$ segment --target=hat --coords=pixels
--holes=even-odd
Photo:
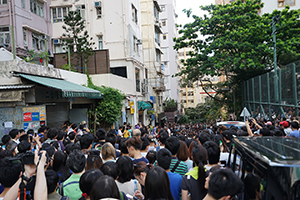
[[[87,122],[86,121],[82,121],[81,124],[87,124]]]
[[[273,122],[269,121],[265,124],[268,125],[272,125],[272,123]]]
[[[280,122],[280,125],[282,125],[286,128],[289,127],[289,123],[286,121],[282,121],[284,122]]]

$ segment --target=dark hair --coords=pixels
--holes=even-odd
[[[106,139],[105,138],[106,133],[104,129],[102,128],[101,128],[96,131],[96,135],[99,141],[102,140]]]
[[[52,139],[54,139],[58,134],[58,130],[54,128],[50,128],[47,132],[47,138]]]
[[[63,144],[65,148],[68,144],[72,144],[71,140],[69,138],[65,138],[63,141]]]
[[[90,195],[91,189],[93,185],[96,181],[98,179],[103,176],[103,173],[98,169],[92,169],[87,171],[80,177],[79,186],[82,193],[86,193],[89,197]]]
[[[154,164],[156,160],[156,152],[154,150],[150,150],[150,152],[149,150],[146,156],[147,161],[148,160],[150,164]]]
[[[49,144],[52,146],[57,150],[59,149],[59,143],[57,141],[53,141]]]
[[[12,139],[15,139],[18,134],[19,134],[19,130],[17,129],[13,129],[9,132],[9,136],[10,135]]]
[[[168,170],[170,167],[171,162],[172,158],[172,154],[171,153],[168,149],[164,148],[160,149],[156,154],[158,167],[159,166],[163,168],[163,169]]]
[[[59,177],[59,181],[62,182],[63,182],[68,179],[71,175],[71,173],[67,165],[66,166],[67,156],[63,151],[57,151],[54,153],[53,164],[53,170],[58,173]]]
[[[6,158],[4,158],[0,160],[0,182],[3,186],[5,188],[11,187],[16,183],[19,178],[20,173],[22,170],[22,164],[14,164]]]
[[[59,141],[63,139],[66,135],[66,133],[60,130],[58,131],[57,140]]]
[[[170,137],[166,140],[165,145],[165,147],[173,154],[171,155],[176,155],[178,151],[180,146],[180,142],[178,138],[174,136],[173,136],[171,137]]]
[[[5,145],[11,140],[11,136],[9,135],[4,135],[1,140],[4,145]]]
[[[100,156],[100,150],[91,150],[87,152],[89,153],[88,154],[86,166],[86,171],[94,169],[100,169],[103,164],[103,162]]]
[[[47,185],[47,188],[48,194],[53,193],[57,187],[57,183],[59,182],[59,177],[57,173],[53,170],[46,170],[45,173]]]
[[[208,192],[213,198],[218,199],[225,196],[233,196],[237,194],[242,190],[243,184],[243,183],[239,178],[232,170],[228,169],[219,169],[215,171],[210,175],[210,176]]]
[[[274,136],[279,136],[277,137],[285,136],[285,134],[282,130],[278,129],[275,129],[274,132]]]
[[[116,163],[111,161],[109,161],[105,163],[101,166],[101,170],[105,176],[106,175],[111,176],[115,181],[117,177],[118,177],[119,173],[119,171]]]
[[[203,144],[204,149],[205,147],[207,151],[209,164],[214,165],[212,164],[217,164],[219,162],[220,158],[220,148],[215,142],[211,141],[208,141]]]
[[[249,173],[248,173],[243,182],[244,182],[244,199],[247,200],[256,199],[256,192],[260,192],[261,189],[259,188],[261,187],[260,183],[261,181],[259,177],[254,175],[255,174]]]
[[[77,124],[72,124],[71,127],[74,131],[77,127]]]
[[[114,146],[116,142],[116,138],[117,140],[116,136],[115,131],[116,130],[112,129],[106,134],[105,138],[105,142],[109,142]]]
[[[126,143],[127,139],[125,138],[120,138],[119,145],[119,150],[120,150],[122,154],[128,154],[128,150],[125,143]]]
[[[118,178],[117,180],[121,183],[124,183],[130,181],[133,176],[133,163],[130,157],[126,156],[120,156],[116,162],[118,169],[119,173]]]
[[[147,146],[151,145],[150,144],[149,140],[145,137],[143,137],[141,138],[142,142],[142,146],[141,150],[146,150]]]
[[[131,137],[133,138],[129,138],[125,143],[126,147],[132,147],[130,146],[134,147],[135,150],[141,150],[142,146],[142,142],[140,138],[136,137]]]
[[[102,176],[98,179],[96,181],[93,185],[90,192],[90,199],[93,200],[97,200],[105,198],[111,198],[120,199],[120,195],[119,190],[116,184],[114,179],[109,176],[105,175],[103,176]]]
[[[1,160],[6,157],[12,157],[13,156],[13,152],[9,150],[4,150],[0,152],[0,160]]]
[[[200,145],[198,145],[194,147],[192,151],[192,156],[194,164],[194,165],[198,166],[198,179],[197,181],[199,185],[200,190],[203,192],[205,191],[205,187],[204,189],[206,175],[204,167],[205,163],[206,165],[207,159],[207,153],[206,149],[202,146]]]
[[[222,130],[222,135],[225,139],[230,140],[233,138],[233,132],[229,130],[224,130],[223,132]]]
[[[75,173],[79,173],[83,171],[85,167],[86,159],[84,153],[82,151],[75,149],[77,150],[72,151],[67,159],[66,163],[68,167],[69,167],[71,171]]]
[[[263,136],[270,136],[270,130],[268,128],[264,127],[260,129],[260,134]]]
[[[41,133],[48,129],[49,128],[44,125],[42,126],[38,129],[38,133]]]
[[[133,172],[135,176],[140,176],[140,173],[145,172],[143,173],[147,173],[152,167],[152,165],[150,165],[143,161],[141,161],[136,164],[134,164],[134,172]]]
[[[32,129],[28,129],[26,133],[29,135],[30,135],[30,134],[34,136],[35,134],[34,130]]]
[[[145,199],[150,200],[165,199],[169,200],[173,200],[174,199],[171,192],[170,188],[170,184],[168,176],[164,169],[160,167],[155,167],[151,169],[150,169],[146,177],[144,191]]]
[[[93,139],[94,139],[92,135],[90,134],[84,134],[86,135],[82,135],[82,137],[80,139],[80,143],[81,149],[87,149],[89,148],[92,143],[93,145]]]
[[[76,135],[74,131],[73,131],[69,133],[68,136],[70,140],[74,140],[75,139],[75,135]]]
[[[180,146],[176,156],[177,156],[178,160],[186,162],[184,161],[188,160],[189,156],[189,153],[188,148],[185,142],[181,140],[180,141]]]
[[[29,135],[25,134],[21,136],[20,136],[19,140],[20,142],[26,140],[24,141],[28,141],[28,136]]]
[[[160,131],[159,134],[159,138],[158,138],[161,143],[164,144],[165,144],[166,141],[169,136],[166,130],[164,129]]]
[[[291,124],[291,128],[295,129],[299,129],[299,124],[295,121],[293,121],[289,124]]]
[[[201,144],[203,144],[207,141],[211,140],[211,135],[205,131],[202,131],[199,135],[199,139]]]
[[[21,153],[25,153],[25,152],[30,150],[31,148],[31,144],[26,140],[22,140],[17,146],[18,152]]]
[[[47,156],[51,158],[54,154],[56,151],[55,152],[55,147],[51,146],[48,146],[50,147],[46,147],[44,150],[47,152]]]
[[[65,145],[65,149],[64,150],[67,155],[69,155],[72,149],[73,143],[72,143]]]

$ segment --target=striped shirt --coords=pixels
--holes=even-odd
[[[177,167],[174,172],[175,173],[179,174],[183,177],[188,171],[188,168],[186,163],[182,161],[180,161],[179,165]],[[172,158],[171,162],[170,167],[171,172],[172,170],[176,164],[178,160],[176,157],[172,157]]]

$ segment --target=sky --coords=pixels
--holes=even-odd
[[[204,12],[198,7],[201,5],[206,5],[215,4],[215,0],[176,0],[176,14],[178,14],[177,23],[177,24],[181,24],[183,25],[186,23],[191,22],[191,19],[187,18],[186,14],[181,11],[184,9],[192,9],[192,14],[195,14],[199,16],[203,16],[204,14]]]

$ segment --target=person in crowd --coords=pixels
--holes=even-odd
[[[159,138],[158,136],[159,142],[159,146],[156,147],[156,151],[158,151],[160,149],[165,147],[165,143],[167,139],[169,136],[166,130],[163,129],[163,130],[159,132]]]
[[[22,140],[17,146],[17,149],[19,153],[26,153],[26,152],[31,150],[31,143],[26,140]]]
[[[178,138],[174,136],[172,136],[167,139],[165,143],[165,148],[167,148],[172,154],[172,158],[170,166],[170,170],[175,173],[179,174],[182,176],[183,176],[188,172],[188,168],[186,163],[182,161],[178,160],[178,159],[176,156],[178,152],[180,146],[180,142]]]
[[[109,161],[107,162],[102,165],[100,170],[102,171],[104,175],[107,175],[111,177],[115,180],[116,180],[119,174],[119,170],[117,165],[116,162]]]
[[[147,151],[150,152],[148,151],[154,150],[155,152],[156,148],[155,139],[153,135],[151,134],[149,134],[146,136],[150,144]]]
[[[86,158],[82,151],[78,150],[75,150],[68,156],[66,164],[73,173],[67,180],[62,183],[62,191],[58,191],[62,196],[66,196],[70,197],[71,200],[78,200],[81,196],[82,193],[79,187],[79,181],[81,176],[85,171]]]
[[[290,125],[288,121],[281,121],[283,122],[279,122],[280,126],[284,131],[287,136],[289,136],[292,131],[292,128],[291,130]]]
[[[125,143],[128,150],[129,154],[133,159],[133,163],[135,164],[141,161],[143,161],[147,163],[149,163],[149,161],[144,157],[143,157],[141,153],[142,143],[141,139],[137,137],[132,137],[127,140],[126,143]]]
[[[259,177],[249,172],[243,181],[244,185],[244,200],[260,200],[262,199],[261,188],[261,181]]]
[[[298,122],[294,121],[291,122],[291,127],[292,131],[289,136],[292,137],[294,137],[299,138],[300,134],[299,131],[299,126]]]
[[[143,157],[146,157],[150,143],[146,137],[141,137],[142,144],[141,153]]]
[[[66,164],[67,159],[67,155],[62,151],[57,151],[54,153],[53,160],[53,165],[52,169],[56,172],[59,177],[59,183],[61,183],[65,181],[70,177],[72,173]]]
[[[157,166],[149,170],[149,171],[146,177],[145,182],[144,193],[145,199],[150,200],[164,199],[167,200],[174,200],[170,188],[170,182],[167,174],[163,168]]]
[[[2,149],[5,149],[5,145],[9,143],[11,140],[12,142],[12,139],[10,135],[4,135],[1,140],[2,142]]]
[[[102,146],[105,142],[105,138],[106,132],[103,128],[101,128],[96,131],[96,135],[97,141],[94,143],[93,148],[99,150],[100,150]]]
[[[46,170],[45,173],[47,185],[47,190],[48,194],[47,199],[50,200],[61,200],[62,198],[62,196],[58,193],[57,192],[57,188],[59,184],[59,177],[55,171],[53,170]],[[69,200],[69,198],[67,197],[64,199]]]
[[[73,132],[70,132],[68,133],[68,137],[73,144],[75,143],[75,139],[76,133],[72,131]]]
[[[185,142],[181,140],[180,141],[180,146],[178,151],[176,155],[177,159],[184,162],[187,164],[188,171],[192,169],[193,167],[193,161],[189,159],[190,155],[189,157],[189,151],[187,146]]]
[[[116,149],[116,145],[117,137],[114,129],[111,129],[107,134],[105,137],[105,141],[106,143],[108,142],[112,144],[115,149],[116,158],[118,158],[120,155],[120,151]]]
[[[6,144],[6,148],[4,149],[11,151],[13,154],[14,157],[16,154],[17,143],[15,141],[11,141]]]
[[[13,141],[18,144],[19,143],[20,133],[18,129],[11,129],[13,130],[9,131],[9,134]]]
[[[100,169],[103,164],[103,162],[100,156],[100,150],[90,150],[88,153],[87,161],[86,166],[86,171],[93,169]]]
[[[152,167],[152,165],[150,165],[143,161],[141,161],[135,164],[134,165],[134,173],[133,171],[135,179],[141,184],[139,185],[145,186],[145,180],[148,172]]]
[[[134,195],[137,190],[141,191],[141,187],[137,180],[136,179],[132,179],[133,175],[133,163],[130,157],[126,156],[120,156],[117,161],[116,163],[118,168],[119,173],[117,178],[116,183],[119,189],[119,191],[121,191],[132,196]]]
[[[120,126],[118,130],[118,136],[121,136],[119,137],[123,136],[123,126]]]
[[[93,185],[97,180],[98,179],[103,176],[103,173],[98,169],[93,169],[85,172],[80,178],[79,185],[82,192],[82,197],[78,200],[90,200],[90,195],[91,189]]]
[[[80,146],[82,151],[86,156],[87,158],[88,151],[93,148],[92,147],[94,140],[93,142],[94,138],[93,135],[89,134],[85,134],[81,136],[80,141]]]
[[[172,154],[171,153],[168,149],[164,148],[162,149],[160,149],[157,153],[157,165],[163,168],[167,173],[170,183],[170,189],[173,196],[174,200],[180,200],[181,198],[181,183],[182,179],[181,175],[174,173],[171,171],[170,170],[170,166],[172,158]]]
[[[112,177],[105,175],[103,176],[102,176],[98,179],[96,181],[93,185],[90,192],[90,200],[109,199],[114,199],[119,200],[120,198],[120,193],[115,181]],[[124,196],[123,199],[125,199]],[[123,196],[123,193],[122,194]]]
[[[153,165],[155,163],[156,159],[156,151],[152,150],[150,152],[149,150],[146,156],[147,160],[148,158],[149,163]]]
[[[230,199],[241,192],[244,184],[243,183],[233,171],[229,169],[218,169],[211,174],[208,183],[208,192],[204,199],[202,200],[217,200],[221,199],[228,200]]]
[[[141,130],[136,128],[136,130],[135,128],[132,132],[132,136],[134,137],[136,137],[140,138],[141,136]]]
[[[209,187],[209,180],[212,173],[218,169],[219,169],[223,168],[219,165],[215,165],[217,166],[212,167],[209,172],[208,176],[206,177],[205,182],[205,183],[204,187],[207,191]]]
[[[50,144],[51,142],[55,141],[56,138],[58,134],[58,130],[54,128],[50,128],[47,132],[47,140],[43,143],[46,143]]]
[[[125,143],[126,143],[127,139],[125,138],[120,138],[119,145],[119,150],[120,150],[122,155],[124,156],[126,156],[124,155],[129,156],[129,153]]]
[[[219,165],[220,155],[220,147],[213,141],[208,141],[204,143],[203,146],[207,151],[208,157],[208,164],[205,165],[205,169],[209,171],[211,168],[217,165]]]
[[[129,131],[130,129],[130,127],[128,126],[126,126],[124,131],[123,136],[125,138],[129,138],[131,136]]]
[[[103,163],[105,163],[109,161],[115,162],[116,160],[116,158],[115,149],[111,143],[108,142],[104,144],[101,149],[101,153],[103,161]]]
[[[206,175],[204,167],[207,161],[207,153],[206,149],[202,146],[198,145],[193,148],[192,154],[192,158],[194,163],[194,168],[183,177],[181,186],[182,190],[182,200],[186,200],[188,199],[188,195],[190,192],[190,199],[192,200],[203,199],[205,196],[207,192],[204,186],[205,185],[205,181]]]
[[[57,140],[59,144],[59,149],[57,150],[61,150],[64,151],[64,146],[63,142],[66,136],[66,133],[60,130],[58,131]]]

